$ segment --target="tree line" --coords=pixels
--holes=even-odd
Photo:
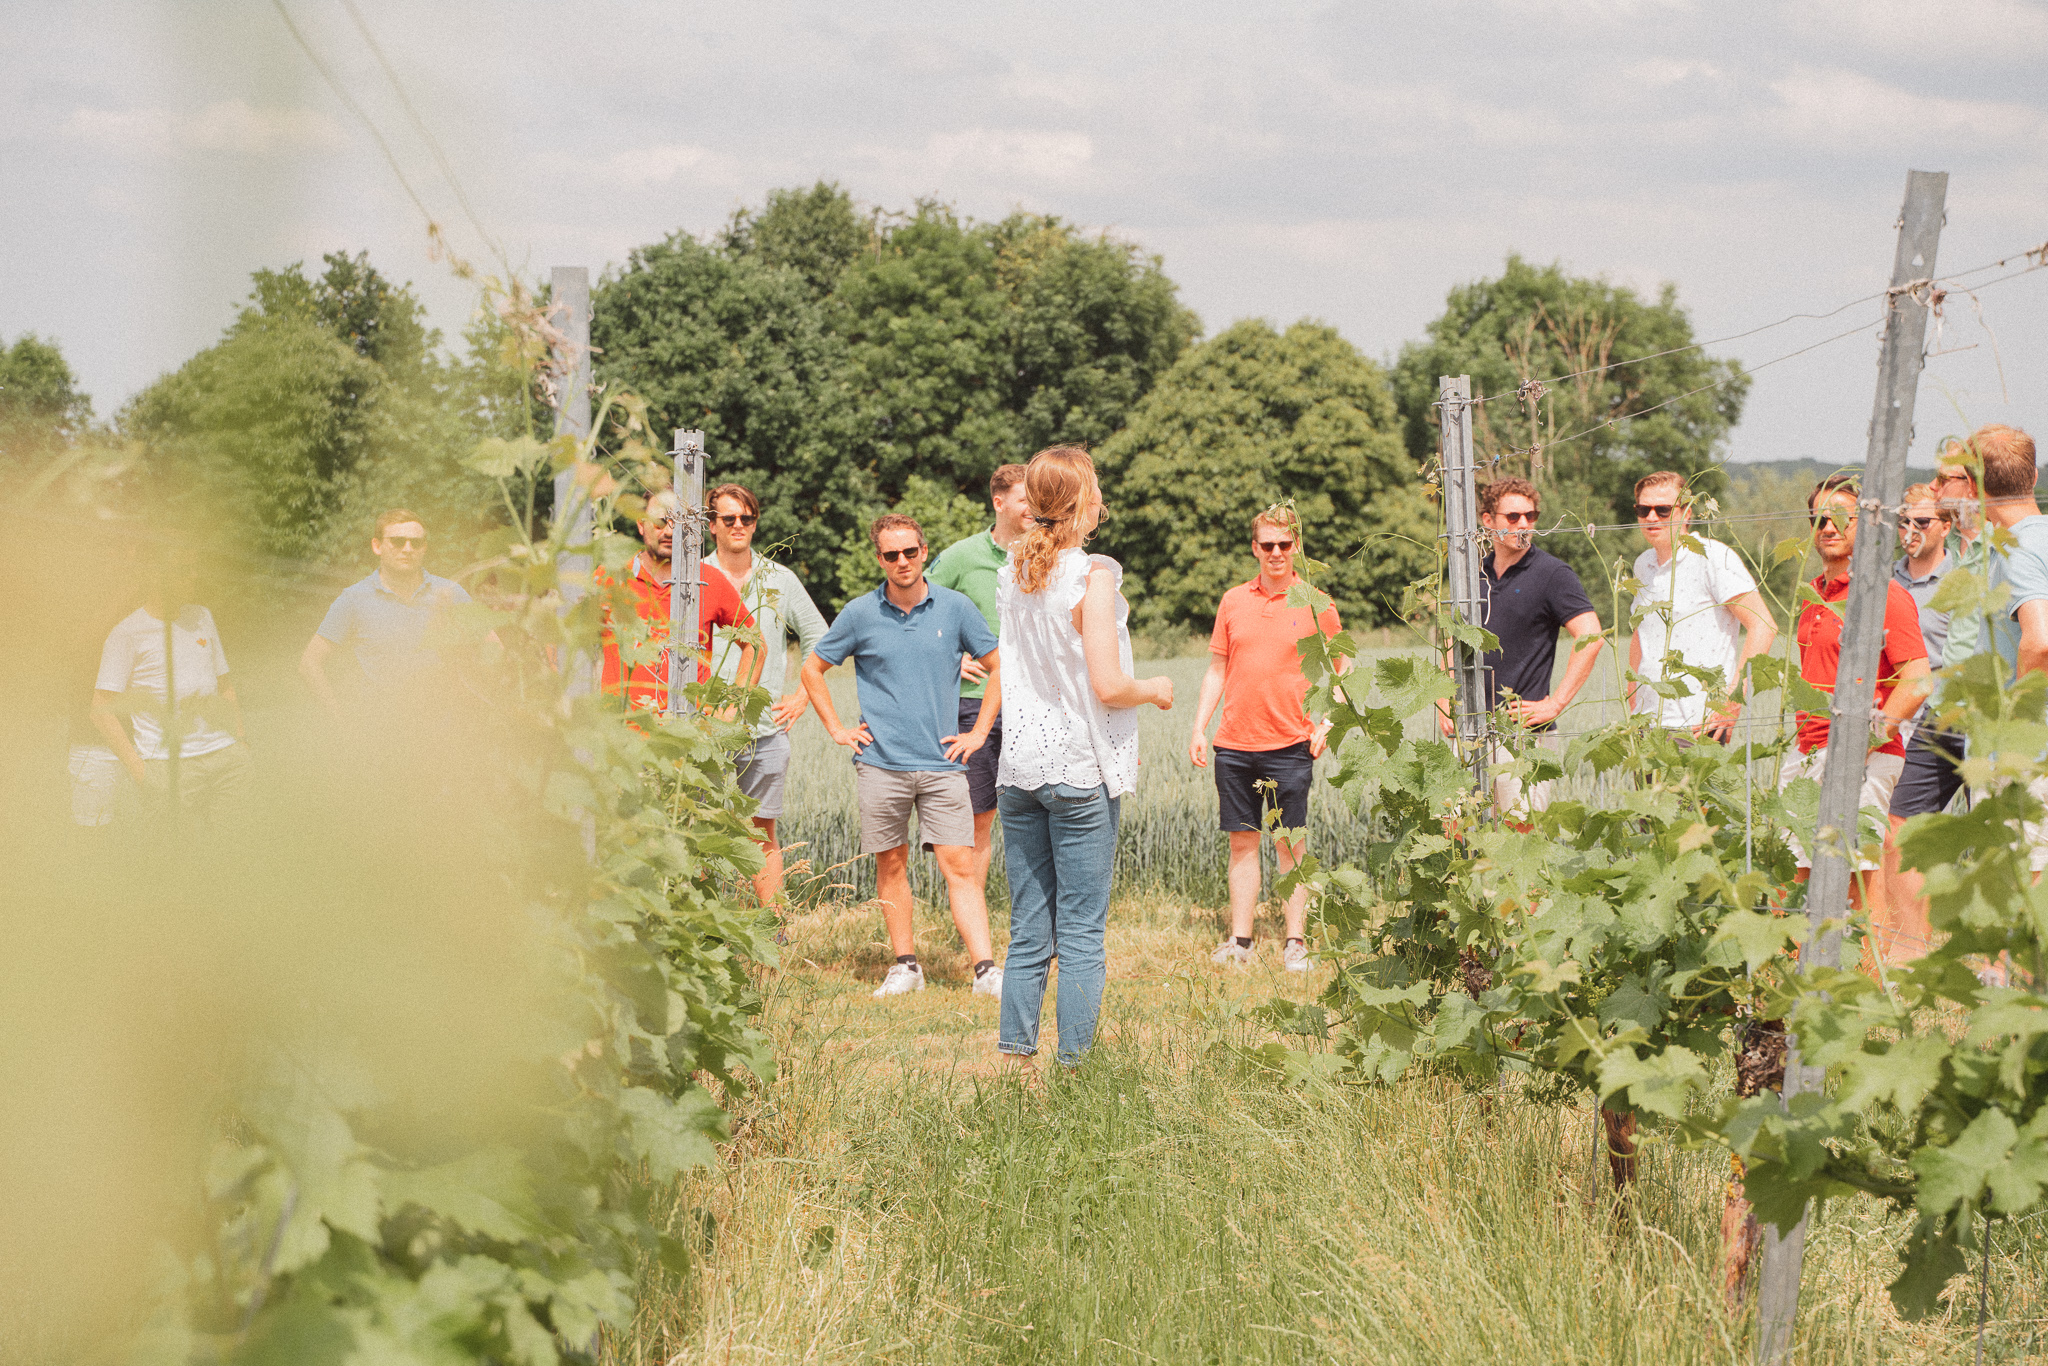
[[[1138,623],[1149,630],[1206,629],[1217,598],[1238,577],[1251,514],[1293,498],[1326,587],[1350,621],[1380,625],[1402,618],[1404,589],[1434,568],[1438,517],[1426,474],[1434,457],[1436,376],[1468,372],[1479,395],[1478,454],[1493,470],[1530,476],[1544,492],[1545,520],[1627,521],[1634,480],[1654,468],[1679,469],[1705,494],[1721,492],[1717,462],[1749,382],[1736,362],[1703,356],[1672,285],[1650,300],[1631,289],[1509,256],[1499,276],[1456,287],[1422,338],[1377,362],[1323,322],[1239,321],[1208,337],[1157,257],[1130,240],[1036,213],[978,222],[932,200],[898,213],[862,205],[836,183],[773,192],[705,239],[681,231],[635,250],[593,287],[594,376],[644,396],[653,432],[702,427],[716,477],[748,484],[763,496],[763,540],[835,607],[873,581],[863,527],[883,510],[911,512],[942,542],[981,525],[988,474],[1059,440],[1091,446],[1114,494],[1097,546],[1132,570]],[[497,488],[462,462],[480,439],[545,433],[552,416],[488,315],[471,321],[458,349],[427,325],[418,298],[359,255],[332,253],[317,275],[298,264],[254,273],[250,296],[220,340],[146,388],[99,428],[55,346],[30,336],[0,350],[0,438],[12,451],[48,451],[90,430],[133,446],[136,482],[157,509],[208,510],[257,553],[353,567],[367,519],[383,505],[412,506],[457,538],[502,535],[509,513]],[[1590,538],[1556,537],[1548,544],[1586,573],[1604,567]]]

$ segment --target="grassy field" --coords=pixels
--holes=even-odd
[[[655,1193],[699,1258],[687,1275],[655,1272],[637,1332],[613,1345],[617,1363],[852,1362],[1747,1362],[1749,1326],[1719,1310],[1715,1257],[1723,1164],[1652,1144],[1634,1202],[1618,1210],[1596,1164],[1591,1110],[1528,1105],[1511,1092],[1486,1099],[1430,1079],[1387,1087],[1286,1089],[1239,1062],[1239,1049],[1267,1038],[1244,1013],[1272,993],[1314,990],[1264,962],[1248,972],[1211,967],[1217,908],[1155,895],[1120,899],[1112,912],[1109,982],[1101,1041],[1083,1068],[1026,1089],[995,1067],[995,1002],[973,997],[941,912],[920,911],[920,947],[937,969],[932,990],[876,1002],[860,970],[875,918],[851,905],[821,906],[793,920],[783,968],[762,979],[782,1073],[736,1110],[735,1138],[719,1167]],[[1864,1201],[1835,1207],[1812,1231],[1800,1325],[1800,1362],[1968,1362],[1973,1351],[1974,1287],[1958,1281],[1956,1307],[1940,1322],[1901,1324],[1884,1295],[1903,1221]],[[1998,1231],[1987,1360],[2038,1360],[2047,1348],[2040,1295],[2048,1248],[2031,1224]]]

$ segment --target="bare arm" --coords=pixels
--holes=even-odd
[[[2021,637],[2017,654],[2017,672],[2020,676],[2033,671],[2048,671],[2048,600],[2033,600],[2020,604],[2016,614],[2021,630]]]
[[[235,690],[228,675],[219,675],[216,681],[217,695],[225,705],[231,721],[232,730],[237,740],[246,740],[244,722]]]
[[[1226,666],[1224,657],[1212,653],[1211,662],[1201,685],[1189,748],[1189,757],[1196,767],[1208,766],[1207,740],[1206,736],[1208,725],[1223,697]]]
[[[1519,701],[1514,704],[1517,719],[1526,725],[1541,725],[1553,720],[1567,707],[1589,678],[1603,643],[1596,614],[1590,611],[1582,613],[1566,622],[1565,629],[1574,639],[1573,651],[1564,677],[1557,690],[1547,698],[1537,702]]]
[[[146,774],[145,766],[118,714],[117,708],[121,694],[96,689],[90,711],[92,721],[123,765],[138,782],[144,781]]]
[[[820,720],[836,744],[852,748],[857,756],[863,744],[873,744],[873,739],[865,723],[850,730],[841,726],[825,677],[827,666],[816,653],[807,653],[802,664],[801,678],[804,691],[817,711]]]
[[[1743,644],[1729,681],[1729,696],[1719,710],[1702,728],[1712,738],[1726,742],[1732,738],[1746,695],[1743,683],[1746,667],[1752,659],[1768,653],[1774,644],[1777,633],[1776,623],[1759,591],[1752,590],[1724,604],[1743,628]]]
[[[311,637],[300,658],[298,669],[315,695],[330,713],[340,715],[339,703],[325,672],[326,661],[335,648],[334,643],[317,633]]]
[[[1642,667],[1642,649],[1639,630],[1631,632],[1630,639],[1628,668],[1631,675],[1639,674]],[[1639,686],[1632,677],[1626,684],[1625,695],[1626,710],[1632,715],[1635,710],[1635,698]]]
[[[1161,675],[1140,682],[1123,670],[1116,630],[1117,587],[1113,572],[1098,569],[1091,571],[1083,601],[1077,609],[1090,685],[1097,699],[1106,707],[1127,708],[1149,703],[1168,711],[1172,705],[1172,680]]]
[[[1932,690],[1933,682],[1929,661],[1924,657],[1902,663],[1897,670],[1897,683],[1881,709],[1883,720],[1873,724],[1872,746],[1886,743],[1898,732],[1900,723],[1916,713]],[[2048,609],[2048,603],[2040,603],[2044,609]]]
[[[999,649],[988,652],[976,661],[986,682],[985,689],[975,726],[967,733],[940,737],[949,761],[960,762],[979,751],[987,739],[1000,712],[1001,692],[999,653]]]

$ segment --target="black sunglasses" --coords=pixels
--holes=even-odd
[[[1673,504],[1654,505],[1638,503],[1634,505],[1634,513],[1639,519],[1647,520],[1653,517],[1669,521],[1677,506]]]
[[[1284,541],[1254,541],[1259,552],[1269,554],[1292,550],[1293,544],[1292,540]]]
[[[757,524],[758,518],[752,514],[738,514],[736,515],[718,515],[716,519],[728,528],[737,527],[751,527]]]
[[[383,538],[386,545],[406,549],[425,548],[427,541],[427,537],[387,536]]]
[[[921,557],[926,547],[919,546],[896,550],[879,551],[880,558],[884,561],[891,564],[897,563],[901,559],[907,559],[913,561]]]
[[[1936,517],[1919,517],[1901,516],[1899,520],[1899,526],[1901,530],[1913,527],[1924,531],[1940,519]]]
[[[1525,522],[1533,526],[1539,516],[1538,512],[1532,510],[1525,512],[1499,512],[1494,515],[1500,520],[1512,524]]]
[[[1808,517],[1813,528],[1817,529],[1825,523],[1834,525],[1838,530],[1857,520],[1856,513],[1848,511],[1835,510],[1826,512],[1811,512]]]

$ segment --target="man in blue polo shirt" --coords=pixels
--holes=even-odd
[[[974,964],[974,993],[1000,998],[1002,973],[994,965],[983,886],[976,876],[973,821],[966,762],[987,740],[1001,703],[997,639],[971,598],[925,580],[926,539],[914,518],[893,514],[876,519],[870,533],[885,580],[876,591],[849,602],[803,663],[802,684],[833,741],[854,751],[861,822],[861,852],[877,857],[877,890],[896,961],[875,995],[887,996],[924,989],[924,977],[913,946],[913,903],[908,874],[908,822],[915,809],[923,843],[933,850],[947,885],[954,922]],[[853,727],[841,725],[824,673],[849,658],[853,659],[862,715]],[[973,729],[959,734],[957,700],[963,655],[987,670],[985,695]]]
[[[320,701],[338,716],[340,703],[326,674],[326,661],[338,646],[349,647],[372,693],[389,696],[424,684],[440,662],[438,653],[425,641],[434,617],[442,609],[472,601],[461,585],[424,571],[427,535],[420,517],[405,509],[391,509],[377,517],[370,545],[379,562],[375,571],[339,594],[301,656],[300,671]]]

